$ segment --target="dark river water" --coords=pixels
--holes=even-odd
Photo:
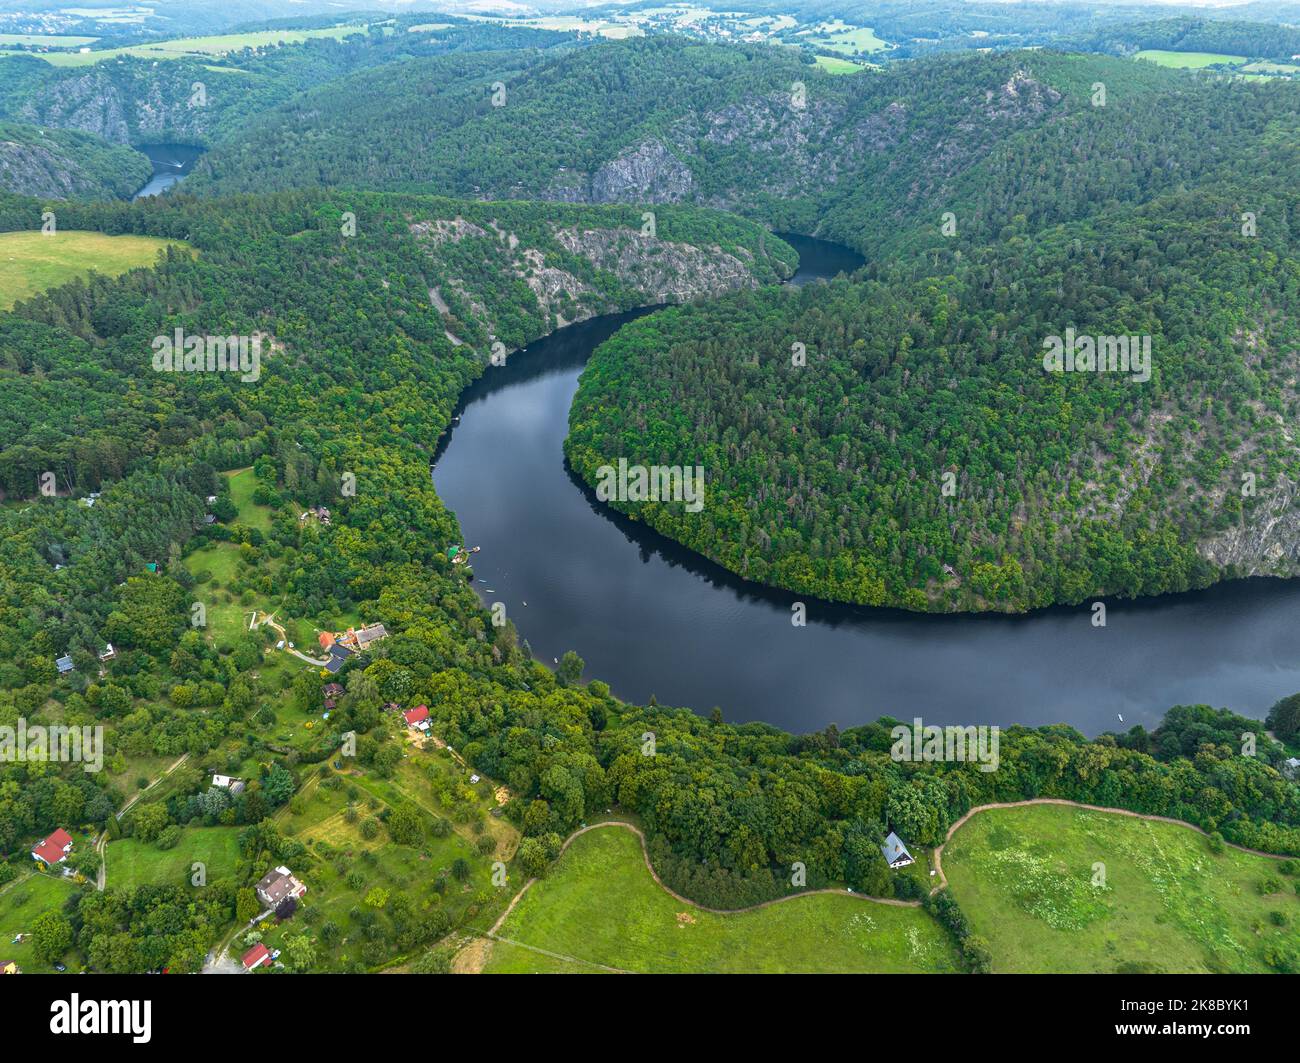
[[[1046,610],[1026,616],[935,616],[839,606],[807,599],[807,626],[791,626],[791,607],[797,596],[750,584],[644,527],[608,510],[566,468],[562,447],[577,379],[591,351],[635,313],[592,320],[557,332],[491,369],[467,391],[432,475],[439,494],[457,515],[468,544],[483,548],[474,558],[477,589],[486,603],[501,602],[537,657],[548,664],[571,648],[586,660],[586,678],[603,678],[624,699],[687,706],[705,714],[716,704],[731,722],[761,720],[795,732],[859,725],[886,715],[941,724],[1070,723],[1089,735],[1142,723],[1151,728],[1171,705],[1202,702],[1261,718],[1276,699],[1300,690],[1300,581],[1244,580],[1197,593],[1149,600],[1108,602],[1106,627],[1093,627],[1090,606]],[[851,267],[857,259],[840,248],[801,238],[799,284]]]
[[[193,146],[169,144],[144,146],[139,149],[148,157],[153,165],[153,173],[149,181],[135,194],[134,199],[159,195],[181,181],[192,169],[195,163],[203,153],[202,149]]]

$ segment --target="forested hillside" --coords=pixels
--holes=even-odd
[[[1292,87],[1182,82],[1109,97],[1106,107],[1069,108],[1067,95],[1024,72],[1012,79],[1018,99],[1052,100],[1060,118],[1008,139],[944,183],[912,171],[907,186],[929,209],[877,242],[901,255],[875,261],[854,281],[667,313],[622,330],[591,361],[571,414],[570,461],[590,479],[610,460],[705,467],[710,490],[703,514],[660,505],[622,507],[746,577],[825,597],[927,610],[1019,610],[1107,594],[1153,594],[1198,587],[1231,574],[1300,572],[1295,500],[1300,461],[1288,424],[1295,413],[1296,281],[1294,181],[1297,91]],[[1149,337],[1150,372],[1045,372],[1044,340],[1079,335]],[[854,218],[899,219],[887,166],[880,182],[861,186],[828,212],[827,229],[844,233]],[[1048,59],[1057,76],[1092,76],[1091,59]],[[795,343],[807,349],[807,365],[790,364]]]
[[[476,598],[445,552],[460,536],[430,485],[427,461],[460,392],[498,351],[510,351],[570,319],[658,301],[668,283],[681,299],[779,279],[790,272],[791,251],[750,224],[722,215],[666,209],[649,238],[635,209],[469,203],[358,194],[342,202],[313,193],[233,201],[173,201],[63,208],[64,226],[187,240],[196,253],[170,252],[156,268],[66,285],[0,315],[6,505],[0,507],[0,626],[16,649],[0,667],[0,721],[104,726],[106,771],[8,761],[0,768],[0,855],[24,855],[31,836],[53,821],[153,841],[159,829],[243,827],[239,879],[207,895],[211,905],[169,933],[132,946],[119,937],[145,907],[185,902],[161,893],[84,899],[76,922],[82,951],[101,969],[140,970],[171,960],[178,970],[195,970],[214,931],[234,918],[235,888],[259,877],[270,854],[311,867],[302,851],[259,822],[291,797],[350,728],[362,732],[365,763],[400,760],[399,738],[388,738],[378,700],[419,696],[417,685],[451,669],[529,671],[512,632],[486,626]],[[399,633],[366,683],[353,682],[331,724],[291,745],[276,737],[281,665],[266,658],[262,633],[193,630],[193,603],[221,601],[186,564],[196,551],[227,543],[238,550],[237,594],[276,603],[285,616],[331,618],[364,606]],[[246,799],[200,805],[205,776],[181,776],[173,796],[113,826],[133,766],[184,753],[203,759],[210,772],[254,757],[261,766]],[[257,381],[221,373],[156,371],[154,339],[179,328],[191,335],[255,335],[265,358]],[[224,470],[257,465],[262,505],[273,507],[265,530],[236,521]],[[0,230],[39,226],[40,203],[3,200]],[[300,506],[333,506],[333,528],[299,522]],[[307,668],[301,704],[318,712],[319,672]],[[555,683],[544,670],[527,685],[541,694]],[[95,854],[79,851],[77,865],[94,877]],[[74,669],[61,675],[53,662],[66,653]],[[106,665],[98,657],[110,641],[117,655]],[[56,495],[37,494],[51,472]],[[397,945],[369,950],[377,964]]]
[[[369,33],[362,25],[347,39],[314,38],[286,47],[225,53],[218,63],[194,57],[162,61],[126,55],[83,66],[58,67],[26,54],[0,57],[0,117],[53,129],[83,132],[117,145],[183,144],[203,147],[242,139],[247,123],[306,90],[341,80],[356,70],[382,67],[386,83],[403,80],[395,64],[497,49],[496,67],[525,68],[541,50],[573,42],[573,35],[527,29],[506,28],[451,19],[423,32]],[[25,156],[22,163],[0,168],[0,188],[21,194],[59,196],[130,195],[144,182],[128,180],[140,166],[117,166],[110,180],[104,180],[104,148],[96,149],[91,141],[76,141],[87,145],[74,162]],[[449,78],[477,68],[469,62],[446,67]],[[94,169],[96,182],[86,181],[82,168]],[[42,165],[48,175],[37,181],[36,166]],[[304,179],[298,187],[321,183]]]
[[[788,49],[701,45],[668,36],[597,44],[552,55],[522,69],[516,54],[411,61],[397,90],[383,69],[364,72],[305,94],[250,126],[246,138],[211,152],[191,181],[195,191],[247,191],[317,184],[405,189],[473,196],[612,202],[690,202],[736,210],[773,226],[827,236],[865,251],[884,253],[921,223],[935,224],[940,211],[960,210],[964,235],[993,238],[1020,213],[1036,226],[1119,200],[1135,201],[1220,164],[1215,153],[1184,152],[1208,119],[1229,121],[1256,135],[1287,98],[1260,99],[1258,117],[1243,103],[1220,116],[1217,98],[1174,72],[1119,59],[1020,52],[900,63],[849,78],[826,75]],[[1035,171],[1034,144],[1069,181],[1067,188],[1050,188]],[[1092,101],[1097,83],[1105,85],[1105,107]],[[1091,166],[1067,166],[1086,155]]]
[[[145,183],[152,169],[150,162],[143,154],[87,134],[0,121],[0,188],[19,194],[54,199],[75,198],[126,198],[136,191]]]
[[[1163,49],[1187,52],[1202,52],[1286,60],[1300,52],[1300,30],[1292,26],[1233,20],[1208,19],[1183,16],[1101,28],[1090,34],[1066,37],[1061,46],[1125,54],[1144,49]]]

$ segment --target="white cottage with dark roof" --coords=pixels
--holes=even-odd
[[[891,868],[900,868],[914,863],[914,859],[906,848],[904,844],[895,833],[891,832],[888,836],[881,848],[886,861]]]

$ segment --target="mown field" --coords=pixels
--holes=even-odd
[[[1234,65],[1245,63],[1247,57],[1214,53],[1173,51],[1154,49],[1147,49],[1135,53],[1135,58],[1148,60],[1163,66],[1192,69],[1201,69],[1216,65]]]
[[[59,911],[66,900],[81,888],[70,880],[58,875],[34,873],[20,881],[15,881],[0,889],[0,960],[14,960],[25,973],[50,972],[50,965],[43,960],[37,960],[30,936],[17,944],[12,940],[20,934],[31,934],[33,922],[48,911]]]
[[[152,266],[163,247],[180,242],[133,235],[111,236],[96,232],[68,230],[49,235],[38,232],[12,232],[0,234],[0,310],[11,309],[16,302],[94,271],[115,276],[135,267]]]
[[[818,54],[815,58],[816,65],[831,74],[851,74],[860,72],[868,68],[865,65],[848,60]]]
[[[578,836],[543,879],[528,889],[498,933],[502,938],[574,959],[580,969],[594,963],[627,971],[659,973],[680,972],[945,972],[958,970],[957,960],[946,932],[922,910],[878,904],[845,894],[827,894],[791,899],[751,912],[712,914],[675,899],[654,882],[644,864],[640,841],[627,829],[610,826]],[[484,970],[489,973],[550,971],[573,965],[523,948],[494,945]]]
[[[133,838],[124,838],[109,842],[106,847],[107,883],[110,887],[131,889],[144,884],[177,885],[190,885],[193,880],[195,862],[203,864],[206,881],[210,885],[224,879],[234,879],[238,857],[238,829],[231,827],[192,827],[184,830],[178,843],[171,849],[162,850],[153,842],[143,842]]]
[[[1207,838],[1189,828],[1063,806],[1043,805],[978,813],[955,833],[943,852],[943,866],[952,891],[976,933],[988,940],[996,972],[1108,972],[1131,970],[1174,972],[1262,972],[1270,969],[1264,957],[1269,946],[1295,942],[1300,918],[1300,897],[1295,893],[1296,878],[1281,875],[1280,862],[1229,849],[1214,855]],[[1096,864],[1104,865],[1104,885],[1093,885]]]
[[[845,54],[873,53],[888,48],[888,43],[877,36],[871,28],[851,26],[838,19],[818,27],[815,32],[807,37],[809,42],[827,47]]]
[[[66,35],[44,35],[0,33],[0,46],[8,46],[17,45],[39,47],[75,47],[88,46],[99,40],[99,37]]]

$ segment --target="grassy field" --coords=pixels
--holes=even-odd
[[[862,64],[856,63],[849,60],[821,55],[815,55],[816,66],[832,74],[850,74],[860,72],[867,68]]]
[[[636,972],[946,972],[958,967],[948,935],[922,910],[883,905],[842,894],[817,895],[784,901],[752,912],[715,915],[676,900],[653,881],[644,864],[640,841],[629,830],[612,826],[579,835],[542,880],[530,887],[498,933],[503,937],[581,961]],[[524,949],[507,949],[498,955],[495,946],[486,971],[554,970],[556,960]]]
[[[1270,943],[1294,941],[1300,919],[1300,899],[1294,891],[1296,879],[1279,876],[1278,862],[1232,850],[1214,856],[1205,837],[1185,827],[1060,806],[1045,805],[981,812],[960,828],[944,849],[943,866],[952,891],[975,931],[989,942],[995,972],[1109,972],[1133,967],[1170,972],[1255,972],[1268,970],[1262,955]],[[1279,877],[1283,891],[1262,896],[1259,885],[1271,875]],[[1105,886],[1092,885],[1096,863],[1105,864]],[[1275,926],[1269,916],[1280,911],[1289,925]]]
[[[109,275],[117,275],[136,267],[153,265],[161,248],[180,242],[133,235],[111,236],[95,232],[68,230],[49,235],[36,232],[13,232],[0,234],[0,309],[8,310],[18,301],[94,271]]]
[[[231,498],[237,509],[237,521],[251,527],[257,528],[265,533],[271,529],[272,513],[270,507],[258,505],[252,501],[252,497],[258,482],[251,467],[226,474],[229,482]]]
[[[1282,63],[1267,61],[1258,61],[1241,67],[1242,73],[1291,76],[1300,75],[1300,65],[1293,63]]]
[[[808,42],[824,46],[847,55],[882,51],[888,48],[888,43],[875,35],[871,28],[851,26],[838,19],[817,27],[807,38]]]
[[[1223,64],[1234,65],[1246,62],[1247,57],[1222,54],[1198,52],[1183,52],[1152,49],[1138,51],[1134,57],[1151,61],[1163,66],[1193,69],[1202,69],[1210,66]]]
[[[233,879],[238,855],[237,828],[230,827],[186,828],[178,844],[173,849],[161,850],[153,843],[145,843],[132,838],[125,838],[109,842],[106,847],[107,881],[111,887],[131,889],[146,884],[188,885],[192,879],[194,862],[204,864],[207,884],[212,884],[222,879]]]
[[[79,888],[69,880],[57,875],[35,873],[21,881],[16,881],[0,889],[0,960],[14,960],[25,973],[50,972],[51,968],[45,961],[37,959],[30,938],[13,945],[13,939],[20,933],[29,934],[36,919],[47,912],[61,910],[63,903]]]
[[[501,974],[603,974],[612,973],[603,968],[584,962],[558,959],[511,943],[498,941],[490,943],[490,954],[482,973]]]
[[[125,55],[161,60],[222,55],[248,48],[262,48],[284,44],[295,44],[311,38],[331,37],[339,40],[352,34],[365,33],[365,27],[358,25],[343,25],[334,27],[300,30],[271,30],[211,36],[180,38],[114,49],[97,50],[86,53],[70,52],[31,53],[56,66],[86,66]]]

